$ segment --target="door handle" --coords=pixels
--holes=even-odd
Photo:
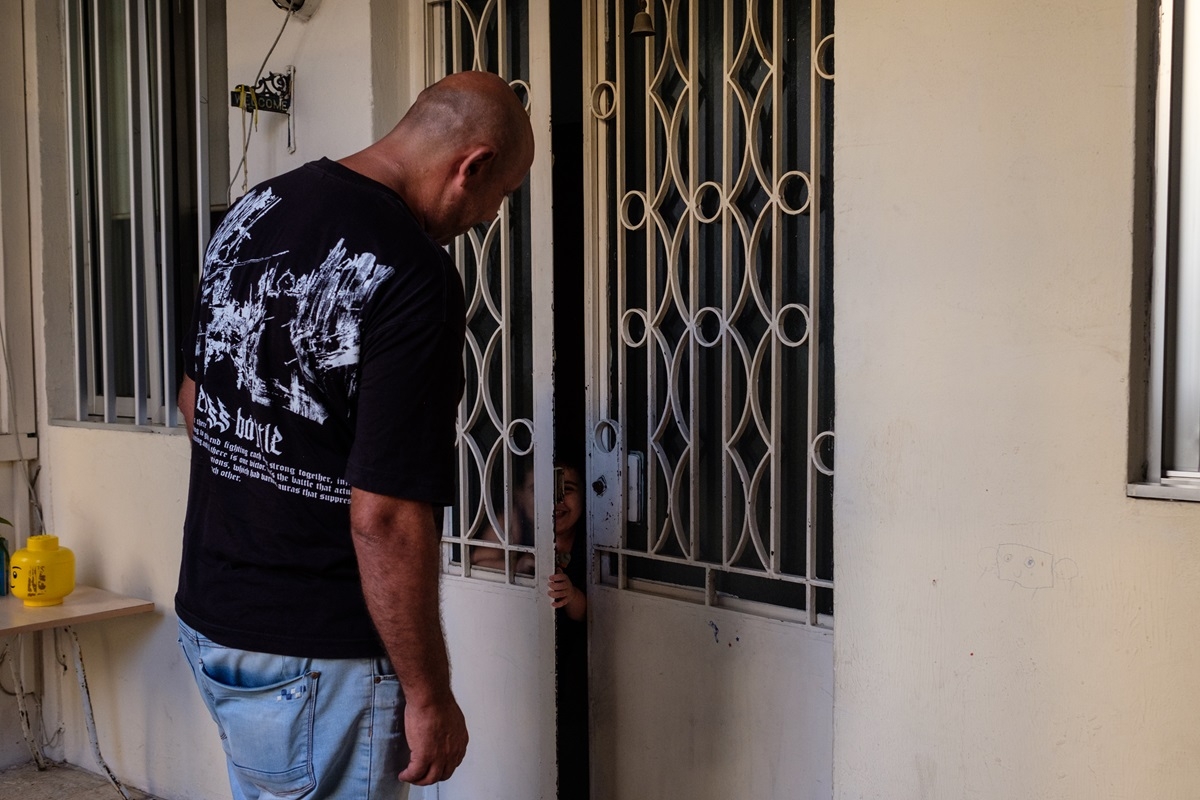
[[[644,470],[644,455],[640,452],[629,452],[627,466],[627,521],[633,523],[642,521],[645,499]]]

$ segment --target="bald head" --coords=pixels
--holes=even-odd
[[[495,74],[483,72],[454,73],[422,91],[402,120],[386,136],[366,149],[340,160],[342,164],[396,190],[431,237],[444,243],[476,224],[493,220],[503,197],[520,186],[532,163],[535,141],[525,107],[510,86]]]
[[[526,111],[513,89],[496,74],[485,72],[463,72],[450,75],[423,90],[391,135],[427,137],[428,147],[445,149],[484,144],[493,146],[501,158],[513,158],[533,151],[533,137]]]

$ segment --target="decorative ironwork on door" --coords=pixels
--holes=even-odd
[[[826,626],[832,622],[832,487],[833,399],[831,211],[832,5],[828,0],[660,0],[649,4],[653,33],[630,36],[636,2],[604,3],[590,26],[598,55],[590,67],[589,195],[595,205],[589,219],[594,231],[592,329],[603,344],[592,356],[593,471],[620,474],[619,501],[597,499],[591,519],[604,581]]]
[[[445,570],[450,573],[532,585],[534,550],[531,479],[536,426],[539,387],[535,386],[535,339],[546,315],[534,313],[541,287],[533,285],[532,200],[528,185],[503,202],[497,219],[461,235],[450,248],[463,279],[467,303],[466,388],[460,408],[458,430],[458,501],[446,519],[443,532]],[[529,103],[528,9],[524,0],[442,0],[426,5],[427,84],[458,70],[483,70],[499,74]]]

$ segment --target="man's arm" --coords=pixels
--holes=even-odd
[[[366,604],[394,667],[405,696],[405,730],[412,758],[398,778],[417,785],[427,785],[449,778],[464,757],[468,739],[465,721],[451,690],[449,663],[440,621],[439,566],[440,541],[430,504],[394,498],[351,488],[351,526]]]
[[[177,399],[177,405],[184,418],[188,437],[192,439],[196,387],[195,382],[189,376],[185,375],[179,389]]]

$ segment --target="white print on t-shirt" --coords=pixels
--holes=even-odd
[[[254,443],[261,452],[273,455],[282,455],[279,447],[283,438],[277,426],[267,423],[259,423],[249,416],[243,416],[243,410],[238,407],[236,435],[240,438]]]
[[[233,432],[236,437],[255,444],[260,452],[272,455],[283,455],[280,446],[284,438],[276,425],[256,421],[249,412],[240,407],[236,409],[236,425]],[[201,386],[197,391],[195,428],[218,433],[226,433],[234,421],[223,403],[219,398],[214,401]]]
[[[226,217],[213,236],[206,253],[205,273],[201,288],[203,301],[211,311],[211,318],[198,337],[196,355],[206,370],[214,363],[228,358],[235,368],[239,387],[246,389],[254,403],[279,405],[309,420],[324,423],[329,413],[313,393],[320,372],[356,364],[359,356],[359,322],[362,311],[376,289],[395,272],[392,268],[378,263],[374,253],[348,254],[343,239],[337,242],[317,269],[298,275],[283,265],[285,256],[295,260],[286,250],[261,259],[238,260],[241,245],[252,238],[254,226],[283,201],[269,188],[249,192]],[[260,364],[262,337],[268,323],[268,300],[281,297],[295,298],[296,311],[286,331],[296,357],[284,367],[291,370],[285,381],[266,373]],[[260,270],[257,279],[236,297],[233,276],[236,268]],[[350,397],[357,393],[356,377],[352,372],[347,378]]]
[[[210,398],[201,386],[197,391],[195,425],[220,432],[224,432],[229,429],[231,422],[231,417],[223,402],[219,398],[215,401]]]
[[[210,470],[215,475],[238,483],[244,478],[266,482],[284,492],[331,503],[348,504],[351,490],[349,484],[341,477],[336,478],[267,459],[261,451],[243,446],[236,441],[226,441],[211,435],[198,425],[193,432],[194,440],[209,453]]]

